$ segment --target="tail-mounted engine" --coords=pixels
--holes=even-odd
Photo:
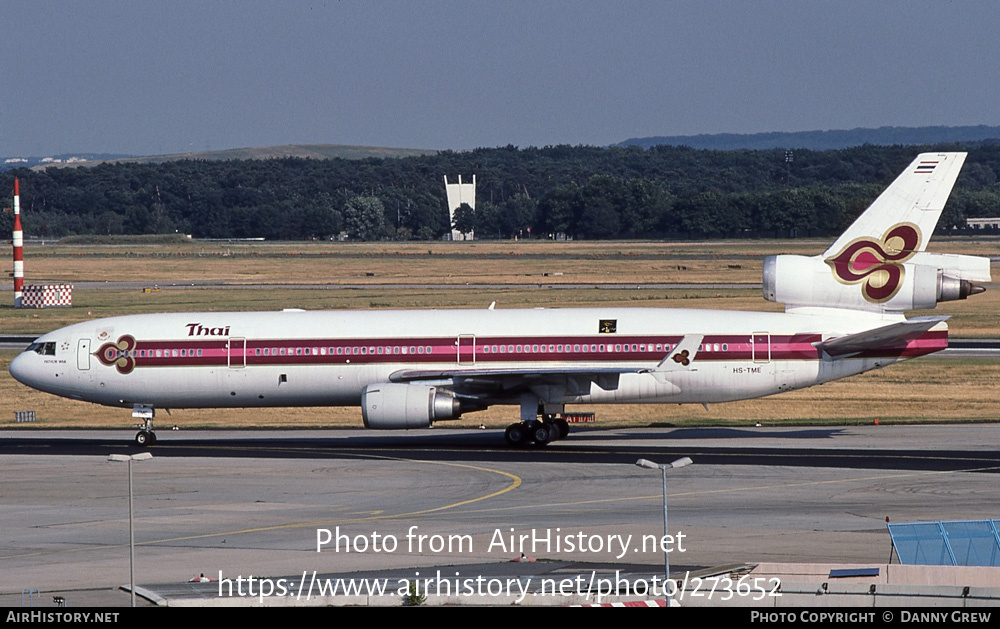
[[[972,282],[990,281],[990,262],[987,258],[948,254],[912,253],[903,257],[877,256],[866,250],[859,250],[828,258],[791,255],[770,256],[765,258],[763,273],[763,294],[765,299],[792,307],[823,307],[886,312],[934,308],[937,303],[962,299],[986,290]]]
[[[433,421],[455,419],[461,415],[461,405],[458,399],[449,393],[439,392],[436,387],[416,384],[394,383],[367,385],[362,394],[362,410],[365,427],[372,429],[398,429],[427,428]]]

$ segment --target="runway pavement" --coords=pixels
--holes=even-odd
[[[683,571],[754,562],[888,562],[891,546],[884,522],[997,518],[1000,503],[998,425],[801,428],[583,429],[543,450],[509,450],[497,432],[441,429],[393,433],[351,431],[162,431],[152,459],[134,464],[137,581],[156,592],[197,590],[182,583],[200,574],[226,578],[270,575],[300,582],[304,574],[412,575],[445,566],[464,575],[529,573],[510,561],[522,552],[541,561],[529,570],[569,574],[593,570],[656,574],[662,567],[663,553],[649,543],[663,534],[660,475],[632,464],[640,457],[662,462],[689,455],[696,464],[669,473],[669,532],[673,536],[672,571]],[[135,452],[129,431],[45,431],[28,429],[0,431],[0,500],[3,534],[0,538],[0,605],[16,606],[23,591],[36,591],[40,601],[62,592],[70,603],[128,604],[113,588],[128,582],[128,522],[126,465],[108,462],[107,454]],[[316,548],[326,529],[340,544]],[[197,591],[215,597],[212,584]]]

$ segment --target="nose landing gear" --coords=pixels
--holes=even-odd
[[[137,432],[134,439],[137,445],[141,447],[145,447],[153,445],[156,443],[156,434],[151,428],[151,422],[146,422],[150,429],[143,428]]]
[[[156,443],[156,436],[153,426],[153,419],[155,414],[155,410],[152,406],[140,405],[133,405],[132,417],[142,419],[144,422],[136,434],[134,439],[136,444],[141,447],[147,447]]]

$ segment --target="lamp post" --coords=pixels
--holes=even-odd
[[[135,608],[135,580],[134,565],[135,561],[134,544],[133,492],[132,471],[132,462],[147,460],[152,458],[152,454],[148,452],[143,452],[133,455],[110,454],[107,461],[116,462],[128,462],[128,468],[129,513],[129,532],[130,538],[129,542],[130,554],[130,606]]]
[[[662,476],[663,516],[663,526],[664,536],[668,535],[667,491],[666,484],[666,473],[668,469],[672,469],[684,467],[693,463],[692,459],[688,457],[684,457],[667,464],[658,464],[645,459],[641,459],[636,461],[635,465],[648,469],[660,469]],[[669,553],[667,547],[664,546],[665,589],[669,590]],[[667,600],[669,606],[669,596]]]

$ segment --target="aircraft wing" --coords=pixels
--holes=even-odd
[[[604,390],[610,391],[618,388],[619,375],[626,374],[651,373],[660,384],[667,384],[671,373],[693,369],[691,365],[703,339],[703,335],[688,335],[655,367],[605,367],[593,366],[541,368],[537,367],[511,368],[495,368],[459,367],[437,370],[402,370],[392,373],[389,378],[391,382],[432,381],[448,380],[456,389],[471,393],[476,391],[491,390],[511,391],[538,387],[547,385],[561,387],[579,394],[588,394],[591,381]]]
[[[603,367],[557,368],[497,368],[493,369],[456,367],[452,369],[432,370],[402,370],[392,373],[389,378],[391,382],[401,382],[450,380],[456,389],[471,392],[479,390],[494,390],[511,391],[545,385],[561,385],[581,393],[588,393],[590,381],[605,390],[617,389],[619,376],[624,373],[640,373],[641,368],[607,368]]]
[[[940,323],[948,319],[948,315],[938,317],[915,317],[907,320],[858,333],[833,338],[812,344],[834,359],[839,359],[871,349],[899,346],[903,346],[909,341],[918,337]]]

